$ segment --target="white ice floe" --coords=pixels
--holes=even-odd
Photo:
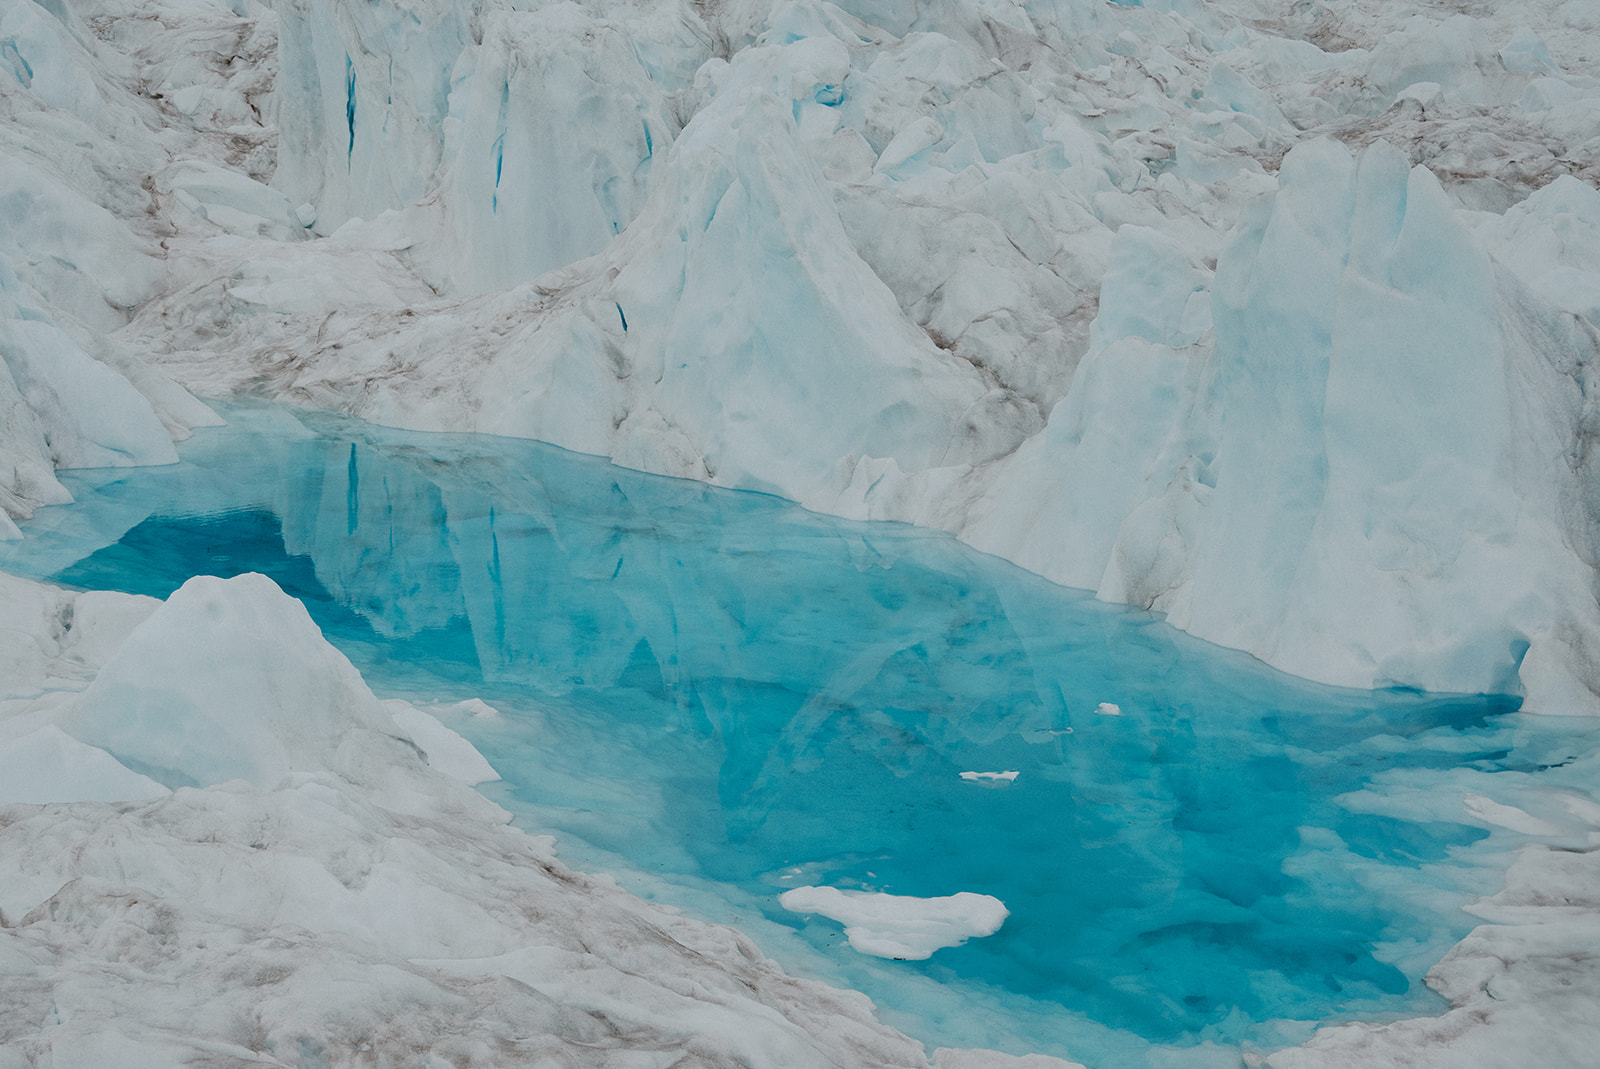
[[[961,779],[976,782],[1000,782],[1009,783],[1014,782],[1018,775],[1018,771],[964,771],[959,774]]]
[[[1117,704],[1108,702],[1102,702],[1096,706],[1095,711],[1097,714],[1107,716],[1123,716],[1123,711]]]
[[[989,936],[1000,929],[1009,912],[999,898],[971,892],[961,892],[951,896],[927,898],[810,886],[791,889],[780,896],[780,904],[788,911],[804,914],[820,914],[843,924],[850,946],[861,953],[898,960],[923,960],[939,949],[960,945],[972,938]]]

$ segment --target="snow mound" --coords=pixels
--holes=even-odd
[[[898,960],[924,960],[941,948],[960,946],[972,938],[989,936],[1000,929],[1009,912],[1001,901],[991,896],[964,891],[947,897],[923,898],[810,886],[791,889],[780,896],[780,904],[790,912],[822,915],[845,925],[845,933],[851,946],[861,953]]]
[[[350,662],[325,642],[302,605],[282,592],[269,578],[253,573],[226,580],[203,576],[190,579],[132,633],[58,722],[72,736],[110,752],[126,765],[170,787],[210,785],[238,778],[268,788],[292,773],[331,771],[359,781],[378,778],[385,764],[418,764],[416,750],[398,737],[392,721]]]

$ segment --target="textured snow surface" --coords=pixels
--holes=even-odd
[[[1016,0],[953,4],[884,0],[598,0],[557,4],[511,0],[0,0],[0,539],[38,507],[68,500],[55,468],[170,462],[173,439],[217,419],[195,396],[271,396],[401,426],[531,436],[646,470],[779,493],[822,511],[935,525],[1060,582],[1168,613],[1178,627],[1326,683],[1519,692],[1533,712],[1600,711],[1600,481],[1593,458],[1600,289],[1600,12],[1590,0],[1513,3]],[[0,735],[0,768],[60,770],[13,793],[179,790],[139,808],[17,810],[4,853],[77,888],[29,924],[65,927],[12,953],[20,928],[0,931],[9,1018],[42,1021],[51,969],[81,969],[85,1002],[53,1002],[58,1022],[111,1005],[117,933],[144,933],[198,990],[229,976],[227,940],[282,955],[286,1003],[222,993],[205,1013],[133,984],[119,1026],[64,1028],[57,1063],[237,1057],[266,1035],[314,1063],[341,1008],[328,994],[357,973],[387,995],[347,1011],[372,1022],[472,1011],[474,983],[532,1000],[540,989],[409,964],[338,935],[313,966],[273,927],[242,930],[196,898],[126,889],[116,834],[187,873],[189,836],[279,824],[291,854],[323,833],[288,827],[313,785],[267,790],[296,775],[351,775],[378,751],[475,777],[442,736],[407,741],[381,706],[357,700],[343,719],[318,721],[315,704],[358,694],[284,605],[216,603],[218,628],[199,632],[231,675],[192,680],[162,629],[211,612],[202,589],[141,624],[150,607],[4,584],[6,700],[35,703]],[[1336,1029],[1274,1064],[1491,1064],[1579,1062],[1595,1045],[1589,1013],[1596,908],[1574,873],[1590,854],[1525,855],[1486,927],[1435,974],[1458,1008],[1436,1022]],[[392,817],[358,799],[338,834],[381,843]],[[594,1002],[574,1034],[599,1049],[627,1031]],[[276,712],[243,725],[217,718],[220,693]],[[282,643],[257,650],[238,611],[283,627]],[[58,858],[61,843],[94,826],[103,846]],[[234,1046],[194,1048],[196,1020]],[[256,787],[205,787],[221,768]],[[305,660],[321,683],[279,675]]]

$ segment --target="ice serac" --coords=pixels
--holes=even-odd
[[[711,477],[722,485],[771,490],[799,500],[828,478],[837,462],[852,455],[893,459],[904,471],[985,460],[1012,448],[1030,427],[1031,413],[1008,391],[991,386],[967,363],[937,348],[901,314],[892,294],[851,247],[821,174],[800,146],[790,107],[764,88],[730,76],[730,81],[684,131],[667,172],[641,216],[608,256],[620,266],[610,293],[626,321],[635,381],[649,390],[648,408],[623,425],[619,460],[645,455],[642,440],[659,420],[689,439]]]
[[[327,644],[303,607],[263,575],[247,574],[226,580],[203,576],[190,579],[133,632],[58,722],[75,738],[108,751],[125,765],[169,787],[210,785],[235,779],[270,788],[291,774],[332,771],[355,780],[375,778],[384,762],[420,766],[420,753],[400,736],[389,716],[347,659]]]
[[[328,0],[280,0],[273,5],[279,20],[279,77],[272,96],[279,141],[274,185],[294,204],[313,203],[317,230],[327,234],[352,217],[368,218],[411,203],[430,191],[443,151],[443,122],[448,114],[452,67],[471,38],[472,4],[464,0],[434,3],[423,0],[352,4]]]
[[[479,292],[518,283],[601,251],[636,215],[644,202],[654,161],[666,153],[679,130],[663,91],[637,57],[634,43],[617,23],[591,17],[575,4],[563,3],[533,11],[490,11],[481,17],[481,45],[466,52],[455,68],[441,188],[441,232],[432,259],[441,264],[441,287],[453,292]]]
[[[1463,228],[1434,176],[1380,142],[1353,164],[1337,146],[1314,142],[1290,154],[1270,216],[1242,233],[1220,263],[1213,310],[1217,325],[1216,374],[1210,387],[1219,418],[1215,492],[1207,509],[1218,517],[1196,539],[1194,582],[1166,603],[1175,621],[1200,636],[1247,648],[1296,673],[1336,683],[1497,691],[1522,687],[1532,708],[1576,713],[1591,707],[1600,679],[1566,677],[1556,664],[1593,674],[1593,661],[1570,656],[1598,633],[1591,572],[1573,551],[1568,509],[1584,494],[1568,459],[1579,451],[1580,390],[1570,371],[1593,357],[1591,346],[1549,333],[1529,345],[1531,307],[1518,308],[1498,285],[1490,256]]]
[[[1430,173],[1380,141],[1355,158],[1332,141],[1310,141],[1285,157],[1277,192],[1246,219],[1219,261],[1215,283],[1168,238],[1124,227],[1113,247],[1090,352],[1044,432],[993,469],[958,527],[967,539],[1059,580],[1167,612],[1177,626],[1310,678],[1346,685],[1524,693],[1530,710],[1579,713],[1595,708],[1597,617],[1593,589],[1595,481],[1586,464],[1584,383],[1595,358],[1593,340],[1572,319],[1588,310],[1589,266],[1576,248],[1558,268],[1526,251],[1556,245],[1555,230],[1581,234],[1589,199],[1564,185],[1507,223],[1480,227],[1485,240],[1522,255],[1522,274],[1554,275],[1553,307],[1496,262]]]

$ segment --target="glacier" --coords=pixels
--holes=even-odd
[[[449,0],[0,0],[0,540],[72,498],[58,471],[175,463],[175,443],[223,419],[208,403],[263,397],[403,428],[530,437],[640,470],[778,495],[823,513],[936,527],[1054,581],[1162,614],[1177,628],[1322,684],[1515,694],[1530,713],[1590,717],[1600,710],[1600,489],[1592,456],[1600,284],[1600,15],[1589,0],[1517,4],[1266,0],[722,0]],[[423,981],[382,938],[355,945],[295,913],[227,916],[181,897],[170,875],[196,862],[201,826],[237,847],[242,829],[277,822],[268,857],[323,857],[335,841],[428,841],[401,869],[471,869],[475,856],[549,857],[507,828],[440,845],[484,811],[421,755],[468,779],[486,770],[419,716],[375,707],[270,589],[211,594],[216,658],[240,677],[141,699],[144,662],[186,675],[186,606],[58,590],[5,578],[0,798],[34,809],[6,809],[6,1041],[34,1043],[16,1064],[51,1064],[30,1020],[109,952],[154,953],[169,921],[194,936],[178,953],[189,990],[222,986],[196,1029],[146,1003],[60,1027],[57,1065],[140,1044],[248,1060],[235,1023],[245,984],[204,941],[258,938],[262,965],[307,938],[327,953],[281,1020],[329,1020],[317,994],[388,957],[364,1014],[413,994],[469,1034],[464,991],[557,1001],[530,978],[588,964],[518,958],[511,944],[418,953],[443,963]],[[1454,1007],[1437,1019],[1328,1027],[1305,1046],[1263,1055],[1271,1065],[1575,1063],[1593,1046],[1594,838],[1585,851],[1524,850],[1501,891],[1473,907],[1486,923],[1430,974]],[[919,1065],[920,1047],[872,1022],[860,1000],[776,978],[739,937],[673,920],[716,966],[695,981],[714,991],[755,969],[759,1003],[702,1012],[733,1058]],[[381,784],[391,763],[444,809],[418,816]],[[624,928],[649,907],[572,875]],[[154,907],[105,874],[142,853]],[[470,900],[512,893],[486,870],[440,893]],[[92,826],[103,833],[73,872],[48,859]],[[744,1048],[732,1022],[760,1020],[781,1034]],[[301,704],[334,718],[293,727],[274,718]],[[671,949],[647,967],[653,984],[683,968]],[[1562,805],[1593,827],[1592,799],[1564,792]],[[20,917],[54,940],[17,949]],[[243,888],[250,853],[215,870]],[[266,627],[286,643],[225,642]],[[999,1055],[942,1052],[952,1067]]]

